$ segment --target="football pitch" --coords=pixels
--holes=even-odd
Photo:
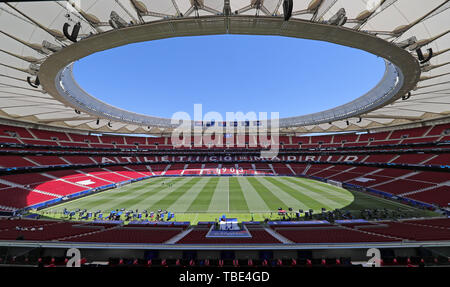
[[[428,212],[404,205],[358,192],[352,192],[335,186],[305,178],[289,177],[268,177],[165,177],[153,178],[66,202],[40,211],[44,215],[50,217],[63,217],[61,213],[64,208],[71,211],[78,209],[85,209],[89,212],[95,212],[99,210],[106,215],[113,210],[121,209],[154,212],[161,210],[165,210],[175,213],[175,221],[189,221],[193,223],[200,221],[214,221],[225,213],[227,217],[235,217],[242,221],[272,219],[278,219],[278,209],[298,211],[299,210],[307,211],[311,209],[317,214],[324,208],[328,210],[341,209],[352,211],[359,211],[363,209],[385,208],[389,210],[401,210],[426,217]]]

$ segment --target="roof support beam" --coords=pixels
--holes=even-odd
[[[42,90],[32,89],[28,88],[14,85],[3,83],[0,82],[0,87],[3,86],[5,86],[13,88],[28,90],[33,91],[38,91],[42,93],[44,93],[46,92]]]
[[[311,17],[311,21],[320,21],[323,16],[336,4],[337,0],[322,0],[320,4],[316,9],[312,18]]]
[[[72,117],[60,118],[48,119],[42,120],[38,120],[39,123],[52,123],[57,122],[70,121],[87,120],[96,120],[96,118],[94,117],[89,116],[87,117],[82,117],[76,118]]]
[[[2,49],[0,49],[0,52],[2,52],[11,56],[30,63],[35,63],[42,62],[43,60],[42,58],[41,60],[33,57],[27,56],[22,56]]]
[[[378,115],[361,115],[360,117],[363,119],[401,119],[414,121],[415,120],[419,120],[422,118],[420,117],[407,116],[393,115],[386,115],[380,114]]]
[[[376,8],[372,11],[372,12],[365,10],[371,14],[366,17],[362,18],[364,16],[362,16],[365,11],[364,11],[357,17],[356,22],[360,22],[354,28],[353,26],[354,29],[359,30],[371,19],[377,15],[381,13],[392,5],[396,3],[398,0],[383,0],[380,6]],[[351,22],[352,20],[348,21]]]
[[[39,44],[29,43],[18,38],[8,33],[1,30],[0,29],[0,33],[22,44],[23,45],[28,47],[32,49],[41,54],[47,55],[47,52],[44,51],[42,45]]]
[[[415,26],[420,23],[424,20],[429,18],[432,14],[448,3],[450,0],[447,0],[441,4],[421,17],[410,23],[411,24],[404,25],[397,27],[392,31],[371,31],[377,34],[384,35],[388,35],[397,39],[398,38],[405,33]]]
[[[12,5],[6,2],[5,4],[9,7],[14,10],[21,15],[26,18],[30,21],[34,23],[35,25],[43,30],[59,41],[62,44],[66,39],[64,35],[60,32],[56,30],[52,29],[50,29],[46,27],[37,21],[27,15]]]
[[[437,78],[442,77],[448,75],[450,75],[450,71],[449,73],[446,73],[433,76],[422,76],[420,79],[420,81],[424,81]]]
[[[24,82],[28,82],[27,81],[21,78],[19,78],[3,74],[0,74],[0,77],[3,77],[11,79],[20,81]]]

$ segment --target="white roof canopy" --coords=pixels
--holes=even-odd
[[[189,19],[193,17],[225,17],[224,0],[132,0],[100,1],[92,0],[72,1],[59,1],[13,2],[0,4],[0,118],[56,127],[105,132],[158,134],[170,132],[170,128],[136,124],[104,117],[97,123],[99,116],[88,111],[75,112],[76,107],[47,91],[35,81],[41,67],[49,57],[74,45],[63,33],[63,24],[70,23],[69,34],[77,22],[81,24],[77,45],[91,36],[101,35],[125,27],[144,25],[156,21],[170,21],[174,19]],[[427,120],[448,119],[450,115],[450,11],[450,1],[432,0],[294,0],[292,19],[300,19],[314,23],[335,24],[332,20],[344,10],[347,20],[342,27],[367,33],[391,43],[398,44],[414,57],[422,60],[420,80],[411,91],[380,108],[352,116],[347,119],[312,125],[292,125],[280,131],[285,132],[330,132],[364,130],[410,124]],[[266,17],[283,18],[283,0],[229,0],[231,16],[246,15],[252,17]],[[118,20],[110,23],[111,17]],[[428,62],[431,51],[433,57]]]

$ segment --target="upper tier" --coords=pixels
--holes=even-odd
[[[0,125],[0,143],[12,143],[51,146],[83,147],[88,148],[149,149],[171,149],[175,148],[186,149],[201,149],[217,147],[217,143],[222,143],[218,148],[234,149],[251,148],[264,148],[277,146],[281,149],[335,148],[346,147],[392,145],[429,142],[446,141],[450,139],[450,124],[446,124],[375,133],[354,133],[314,136],[285,136],[275,137],[269,135],[266,139],[253,135],[218,136],[211,139],[199,136],[191,136],[189,145],[189,138],[182,139],[183,146],[173,146],[171,137],[143,137],[108,135],[91,135],[43,130],[4,125]]]

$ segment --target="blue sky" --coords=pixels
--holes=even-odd
[[[380,58],[362,51],[329,43],[309,40],[272,36],[219,35],[176,38],[133,44],[93,54],[77,62],[74,69],[75,78],[83,89],[99,99],[117,107],[144,114],[171,118],[174,112],[183,111],[189,113],[193,119],[194,104],[203,104],[203,113],[214,111],[221,113],[225,119],[226,112],[279,112],[280,117],[286,117],[307,114],[331,108],[350,101],[368,91],[380,81],[384,72],[384,61]]]

